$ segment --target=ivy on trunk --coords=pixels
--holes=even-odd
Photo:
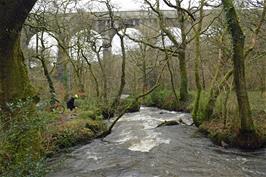
[[[227,20],[229,30],[231,34],[232,39],[233,53],[232,59],[233,61],[233,70],[234,80],[236,91],[240,120],[241,124],[240,131],[244,133],[250,132],[254,132],[254,126],[253,121],[251,115],[251,111],[248,96],[246,87],[245,68],[244,46],[245,42],[245,35],[244,35],[238,20],[238,17],[234,7],[233,2],[232,0],[223,0],[222,2],[225,10],[226,22]]]
[[[20,33],[23,25],[29,13],[36,1],[37,0],[0,0],[0,69],[0,105],[3,110],[8,110],[6,103],[10,102],[17,99],[25,98],[34,94],[33,88],[30,84],[25,64],[24,63],[24,57],[20,47]]]

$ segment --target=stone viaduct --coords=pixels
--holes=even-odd
[[[22,49],[28,49],[28,45],[32,37],[36,34],[41,31],[48,31],[61,41],[62,41],[64,46],[69,46],[72,37],[77,33],[83,30],[91,30],[96,32],[102,37],[103,45],[102,44],[103,61],[107,62],[106,66],[108,66],[108,62],[109,62],[108,58],[112,56],[112,51],[111,44],[112,40],[115,35],[117,30],[128,28],[132,28],[138,30],[143,37],[150,37],[151,40],[154,40],[154,36],[158,36],[161,31],[159,27],[158,18],[154,12],[150,11],[118,11],[113,13],[113,17],[115,29],[111,28],[111,20],[108,12],[81,12],[61,14],[50,14],[48,15],[44,14],[44,24],[40,23],[36,18],[32,18],[30,17],[27,23],[31,25],[25,25],[24,29],[21,35],[21,43]],[[58,49],[56,71],[56,78],[70,88],[70,84],[69,79],[65,80],[65,78],[71,78],[72,68],[63,61],[67,61],[67,56],[66,51],[60,46]],[[165,23],[167,27],[179,27],[177,18],[177,14],[175,10],[165,10],[161,12],[165,19]],[[108,71],[108,67],[106,68]]]
[[[77,13],[72,13],[52,15],[47,15],[45,22],[45,31],[47,30],[55,35],[59,40],[64,42],[67,46],[70,42],[71,37],[75,35],[78,32],[84,30],[91,30],[96,32],[102,37],[103,41],[103,54],[104,58],[110,56],[111,52],[111,42],[116,33],[114,29],[111,28],[110,21],[110,17],[108,12],[75,12]],[[159,32],[157,17],[154,12],[146,11],[118,11],[114,13],[114,21],[115,27],[119,30],[126,28],[132,28],[137,30],[144,36],[151,35],[151,33]],[[36,27],[28,26],[26,25],[21,35],[21,45],[23,49],[26,49],[33,35],[42,30],[37,24]],[[172,10],[166,10],[161,12],[164,14],[166,24],[169,27],[178,27],[176,11]],[[59,48],[58,58],[59,60],[60,56],[63,56],[62,52]],[[31,20],[28,24],[34,24],[39,23]]]

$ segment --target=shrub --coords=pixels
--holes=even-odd
[[[136,101],[134,97],[127,97],[126,99],[122,100],[119,106],[118,111],[120,112],[126,109],[126,112],[130,113],[134,112],[138,112],[140,109],[140,105],[141,105],[139,101]]]
[[[49,154],[52,154],[64,148],[66,148],[79,144],[87,143],[90,140],[96,136],[96,134],[101,132],[105,130],[106,129],[106,125],[100,120],[82,119],[77,118],[72,120],[55,125],[52,126],[54,127],[48,127],[46,132],[43,134],[45,141],[44,143],[46,148],[46,152]]]
[[[98,107],[98,100],[95,98],[91,98],[87,97],[83,99],[80,98],[75,100],[75,106],[77,106],[77,108],[83,111],[91,110],[95,110],[96,111]]]
[[[87,110],[89,111],[83,111],[79,113],[78,117],[81,119],[91,119],[95,120],[98,116],[100,116],[98,113],[92,110]]]
[[[42,119],[39,115],[34,112],[32,105],[32,100],[29,98],[25,100],[19,100],[9,105],[9,107],[11,112],[10,116],[1,114],[1,121],[0,125],[9,125],[0,129],[0,175],[4,177],[7,176],[35,176],[33,177],[43,176],[45,172],[43,155],[44,151],[42,144],[42,138],[40,135],[46,124],[46,121]],[[11,122],[7,122],[8,119]]]
[[[68,120],[62,120],[62,115],[54,113],[44,112],[36,112],[30,98],[26,100],[19,100],[16,102],[9,105],[11,111],[11,115],[4,115],[0,111],[0,125],[4,127],[0,127],[0,176],[7,177],[14,176],[25,177],[23,176],[32,177],[40,177],[45,175],[46,170],[45,165],[46,157],[53,154],[59,150],[81,143],[86,143],[102,131],[108,129],[101,119],[93,120],[94,115],[93,111],[88,111],[82,114],[83,119],[79,118]]]
[[[178,101],[176,99],[172,91],[171,90],[163,89],[156,89],[156,90],[152,92],[149,96],[146,97],[144,101],[144,105],[149,106],[153,106],[164,109],[171,110],[175,110],[175,111],[179,110],[180,106]]]

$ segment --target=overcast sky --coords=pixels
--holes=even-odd
[[[144,0],[111,0],[111,4],[117,9],[115,10],[126,11],[135,10],[139,10],[143,9],[144,5]],[[77,0],[79,9],[94,11],[106,11],[106,7],[105,7],[104,3],[99,3],[99,1],[105,1],[103,0]],[[187,8],[190,3],[190,7],[197,6],[197,5],[200,0],[183,0],[182,2],[182,6],[183,8]],[[256,4],[256,2],[262,3],[262,0],[234,0],[234,2],[242,3],[245,2],[252,2]],[[51,5],[55,4],[51,1],[47,0],[38,0],[36,4],[35,8],[38,8],[40,3],[43,2],[43,4],[47,4],[49,1]],[[171,9],[162,1],[164,0],[160,0],[160,3],[161,9]],[[207,0],[208,4],[216,4],[221,3],[221,0]],[[71,11],[75,11],[75,9],[73,4],[68,6],[69,10]],[[56,0],[55,2],[60,6],[59,4],[62,4],[62,2],[68,2],[64,0]],[[156,1],[154,0],[149,0],[152,4]],[[169,0],[174,4],[175,4],[175,0]],[[54,9],[55,8],[50,8],[50,10]]]
[[[144,5],[144,0],[111,0],[111,2],[117,10],[125,11],[134,10],[139,10],[143,9]],[[92,0],[82,0],[80,1],[81,7],[88,7],[93,9],[94,10],[106,10],[104,6]],[[186,7],[187,7],[188,3],[194,4],[199,1],[197,0],[183,0],[183,6]],[[164,0],[160,0],[160,4],[162,9],[171,9],[162,1]],[[154,0],[149,0],[154,3],[156,1]],[[173,4],[175,1],[175,0],[171,0]],[[215,0],[210,0],[213,1]]]
[[[144,4],[144,0],[111,0],[111,4],[116,8],[116,10],[124,11],[139,10],[143,9],[145,5]],[[105,7],[104,3],[99,3],[99,0],[78,0],[78,5],[76,6],[80,9],[94,11],[106,11],[106,7]],[[38,9],[39,6],[40,8],[40,4],[45,4],[47,7],[47,3],[49,3],[51,7],[54,3],[51,1],[43,0],[39,0],[36,5],[34,9]],[[183,0],[183,7],[187,7],[189,3],[195,5],[200,0]],[[161,9],[171,9],[162,1],[164,0],[160,0],[160,3]],[[73,3],[72,5],[68,5],[68,9],[71,11],[75,11],[75,9]],[[57,0],[56,2],[60,7],[62,4],[62,2],[67,2],[64,0]],[[156,1],[154,0],[150,0],[150,2],[154,3]],[[175,0],[171,0],[173,4],[175,4]],[[51,10],[55,8],[52,7],[47,9]],[[208,0],[211,1],[220,1],[218,0]]]

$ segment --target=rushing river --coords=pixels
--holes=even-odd
[[[103,140],[95,140],[89,144],[75,149],[74,151],[59,158],[61,162],[47,177],[213,177],[266,177],[266,150],[264,149],[254,152],[244,152],[234,149],[225,149],[215,145],[207,138],[200,134],[195,126],[181,125],[156,127],[165,120],[177,120],[181,119],[188,124],[192,122],[190,114],[171,112],[155,108],[142,107],[140,112],[127,114],[118,122],[114,128],[112,133]]]

